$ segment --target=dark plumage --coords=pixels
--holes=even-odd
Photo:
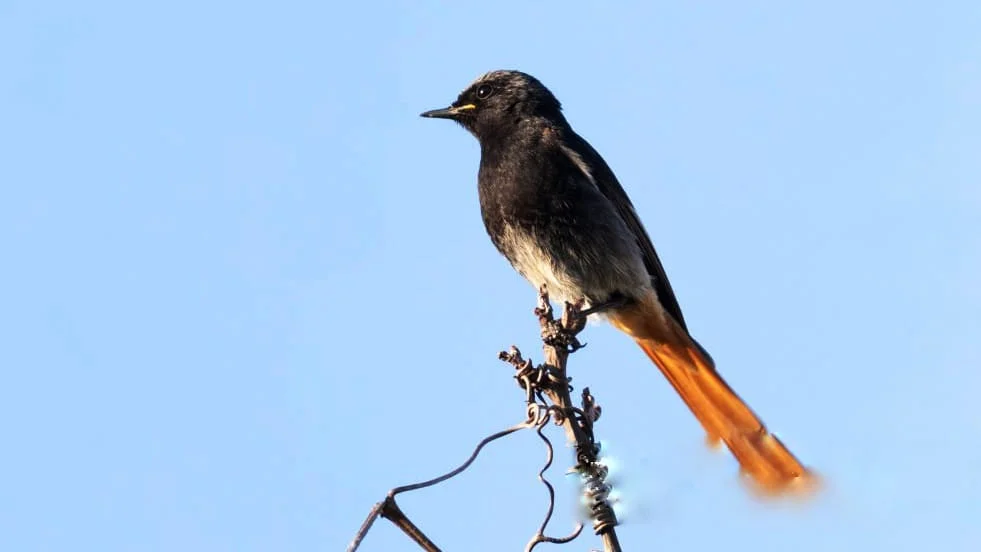
[[[421,114],[425,117],[454,119],[480,141],[481,155],[478,182],[482,218],[493,244],[536,289],[544,284],[554,298],[571,302],[584,298],[590,306],[625,299],[604,312],[615,327],[632,336],[661,370],[708,432],[711,439],[723,439],[748,473],[768,491],[781,490],[808,472],[778,440],[767,432],[763,424],[719,376],[709,355],[690,335],[677,300],[650,239],[614,173],[597,152],[570,127],[555,96],[533,76],[517,71],[493,71],[482,76],[465,89],[450,107]]]
[[[590,302],[603,302],[616,292],[632,297],[652,284],[665,309],[684,327],[682,312],[651,242],[616,177],[598,153],[573,130],[562,114],[560,101],[534,77],[517,71],[493,71],[479,78],[461,93],[452,107],[477,106],[460,112],[454,119],[478,138],[482,149],[478,181],[482,216],[493,243],[518,271],[536,286],[546,282],[553,297],[572,301],[584,297]]]

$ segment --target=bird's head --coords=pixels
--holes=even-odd
[[[467,87],[449,107],[425,112],[420,115],[429,118],[442,118],[456,121],[480,139],[495,135],[508,134],[523,121],[536,118],[542,118],[555,123],[563,121],[560,103],[550,91],[537,79],[523,72],[510,70],[498,70],[484,74]]]

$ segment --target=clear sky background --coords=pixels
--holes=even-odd
[[[522,396],[495,352],[515,343],[540,360],[533,291],[493,250],[479,220],[476,189],[477,143],[453,123],[420,119],[418,112],[448,104],[474,77],[493,68],[519,68],[538,76],[563,101],[569,121],[606,157],[627,189],[656,244],[695,335],[709,348],[729,381],[796,453],[824,475],[828,488],[810,507],[763,506],[746,496],[729,455],[706,451],[699,426],[637,347],[607,326],[591,326],[571,366],[576,386],[589,385],[605,410],[597,430],[617,462],[624,523],[619,530],[625,550],[978,550],[981,546],[981,284],[981,2],[824,2],[788,7],[773,2],[707,3],[431,2],[36,2],[0,1],[0,352],[0,550],[341,550],[388,488],[438,475],[464,459],[478,439],[523,418]],[[545,452],[529,431],[492,445],[465,476],[400,500],[407,513],[446,551],[520,550],[544,514],[545,491],[534,478]],[[575,485],[560,475],[573,459],[561,449],[551,476],[561,489],[552,534],[566,534],[576,520]],[[385,521],[363,543],[365,552],[414,549]],[[568,550],[600,546],[591,533]]]

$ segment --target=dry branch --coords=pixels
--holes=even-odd
[[[526,545],[526,552],[543,542],[560,544],[569,542],[577,537],[582,529],[581,523],[569,536],[559,538],[546,536],[545,532],[554,508],[554,490],[543,474],[552,464],[553,452],[551,443],[541,431],[550,419],[564,427],[568,440],[574,444],[576,453],[575,469],[583,479],[584,493],[590,509],[594,532],[602,538],[605,552],[621,552],[615,529],[617,520],[608,500],[609,488],[605,481],[608,469],[596,459],[600,449],[593,433],[593,425],[601,411],[587,388],[582,389],[581,407],[576,408],[572,402],[570,380],[566,369],[569,355],[583,346],[576,337],[585,327],[586,317],[582,315],[582,304],[566,303],[561,319],[555,320],[545,287],[540,290],[538,305],[534,312],[539,320],[545,362],[539,366],[523,358],[516,346],[498,356],[518,369],[514,376],[526,394],[526,421],[484,438],[464,463],[450,472],[425,482],[395,488],[390,491],[384,500],[376,504],[348,548],[348,552],[355,552],[379,515],[391,521],[427,552],[439,552],[439,548],[408,518],[395,502],[396,494],[432,486],[455,476],[469,467],[486,444],[522,429],[535,427],[547,448],[547,459],[538,476],[549,492],[549,503],[546,515],[537,532]]]
[[[568,440],[574,444],[577,462],[575,469],[583,477],[586,497],[589,502],[594,532],[602,538],[605,552],[619,552],[621,548],[615,530],[617,520],[608,499],[610,489],[605,482],[607,468],[597,460],[599,448],[593,433],[593,424],[599,416],[600,410],[587,387],[582,390],[582,408],[576,408],[573,404],[567,366],[569,355],[582,347],[577,336],[585,327],[586,318],[581,315],[582,303],[566,303],[560,320],[555,320],[546,287],[542,287],[539,293],[539,301],[535,313],[539,321],[543,345],[544,365],[535,369],[531,362],[523,359],[519,350],[513,346],[510,351],[501,353],[500,357],[512,364],[519,370],[516,377],[527,391],[529,381],[554,405],[551,409],[557,423],[561,423],[565,430]]]

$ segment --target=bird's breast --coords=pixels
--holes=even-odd
[[[547,285],[552,296],[559,300],[603,300],[615,292],[633,295],[633,290],[650,285],[635,238],[627,231],[607,199],[562,150],[553,144],[540,143],[535,147],[510,147],[502,152],[488,152],[483,147],[478,187],[483,221],[493,243],[517,271],[534,286]]]

